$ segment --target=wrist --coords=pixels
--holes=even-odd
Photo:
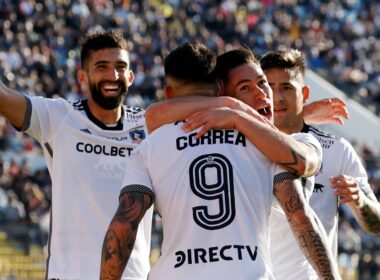
[[[366,206],[365,199],[359,199],[358,204],[357,203],[354,207],[359,210],[360,210]]]
[[[233,99],[230,97],[224,96],[222,96],[218,98],[219,102],[219,106],[217,107],[227,107],[233,109],[234,109],[235,105],[233,104],[235,104],[234,99]]]

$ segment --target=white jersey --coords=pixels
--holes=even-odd
[[[351,144],[343,138],[337,138],[312,126],[305,125],[302,131],[313,135],[317,138],[321,145],[323,150],[323,158],[321,170],[317,175],[315,179],[315,186],[313,194],[310,199],[310,204],[320,219],[325,229],[331,243],[332,252],[334,257],[337,258],[338,221],[338,199],[334,194],[335,190],[330,187],[331,185],[328,179],[331,176],[335,177],[343,174],[351,176],[355,178],[361,190],[367,195],[373,192],[368,182],[367,174],[361,161]]]
[[[300,280],[312,280],[317,279],[317,275],[315,271],[307,260],[299,246],[282,208],[276,198],[274,198],[272,206],[272,210],[269,221],[270,229],[270,250],[274,271],[274,275],[275,279]],[[321,146],[316,138],[310,134],[302,133],[291,134],[296,140],[311,144],[317,148],[320,154],[322,154]],[[303,189],[306,200],[309,200],[313,192],[314,184],[314,176],[307,178],[302,178]]]
[[[55,100],[39,97],[27,98],[28,104],[26,120],[23,130],[38,140],[42,146],[52,181],[52,202],[47,267],[47,278],[72,279],[99,279],[100,271],[101,253],[104,236],[117,207],[120,188],[124,176],[126,160],[132,150],[147,134],[144,117],[144,110],[127,107],[123,107],[123,115],[121,120],[114,128],[108,128],[94,118],[88,109],[86,101],[78,101],[72,104],[62,99]],[[152,208],[147,213],[139,228],[135,246],[129,262],[122,279],[146,279],[149,268],[149,262]]]
[[[260,153],[242,134],[232,130],[211,130],[199,140],[194,139],[195,133],[183,133],[180,123],[165,125],[154,132],[134,151],[127,164],[127,173],[122,192],[142,188],[149,188],[154,195],[156,208],[162,219],[164,237],[160,257],[148,276],[149,280],[232,279],[273,279],[269,250],[268,218],[273,196],[273,181],[276,166]]]

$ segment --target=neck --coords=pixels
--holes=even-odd
[[[304,125],[304,123],[303,118],[302,120],[298,122],[293,124],[294,125],[283,127],[277,127],[279,130],[287,134],[291,134],[301,132]]]
[[[114,109],[110,110],[108,110],[104,109],[97,104],[91,99],[89,97],[88,102],[88,107],[91,113],[95,118],[101,122],[106,125],[110,125],[115,124],[120,120],[122,110],[121,109],[121,105]]]
[[[198,83],[192,83],[185,86],[178,88],[177,96],[197,95],[198,96],[216,96],[216,89],[214,84]]]

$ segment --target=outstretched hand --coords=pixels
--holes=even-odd
[[[321,125],[322,124],[332,123],[334,122],[344,126],[344,119],[349,119],[349,114],[347,109],[347,105],[345,101],[339,98],[330,98],[328,99],[324,99],[316,101],[304,106],[304,114],[305,122],[309,124]]]

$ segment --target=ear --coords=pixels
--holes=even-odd
[[[132,70],[130,70],[129,73],[128,82],[128,86],[129,86],[133,83],[134,79],[134,74]]]
[[[84,71],[85,70],[80,69],[77,73],[77,79],[80,84],[82,84],[86,82],[86,75]]]
[[[87,76],[86,72],[82,69],[80,69],[77,73],[77,79],[80,85],[81,90],[87,91],[86,90],[88,84],[87,81]]]
[[[219,96],[224,96],[225,94],[225,86],[223,80],[219,79],[217,80],[219,91],[218,97]]]
[[[310,87],[308,86],[304,86],[302,89],[303,99],[303,103],[305,103],[309,100],[310,96]]]
[[[168,99],[173,98],[173,91],[171,86],[167,86],[167,84],[164,88],[164,95],[165,99]]]

